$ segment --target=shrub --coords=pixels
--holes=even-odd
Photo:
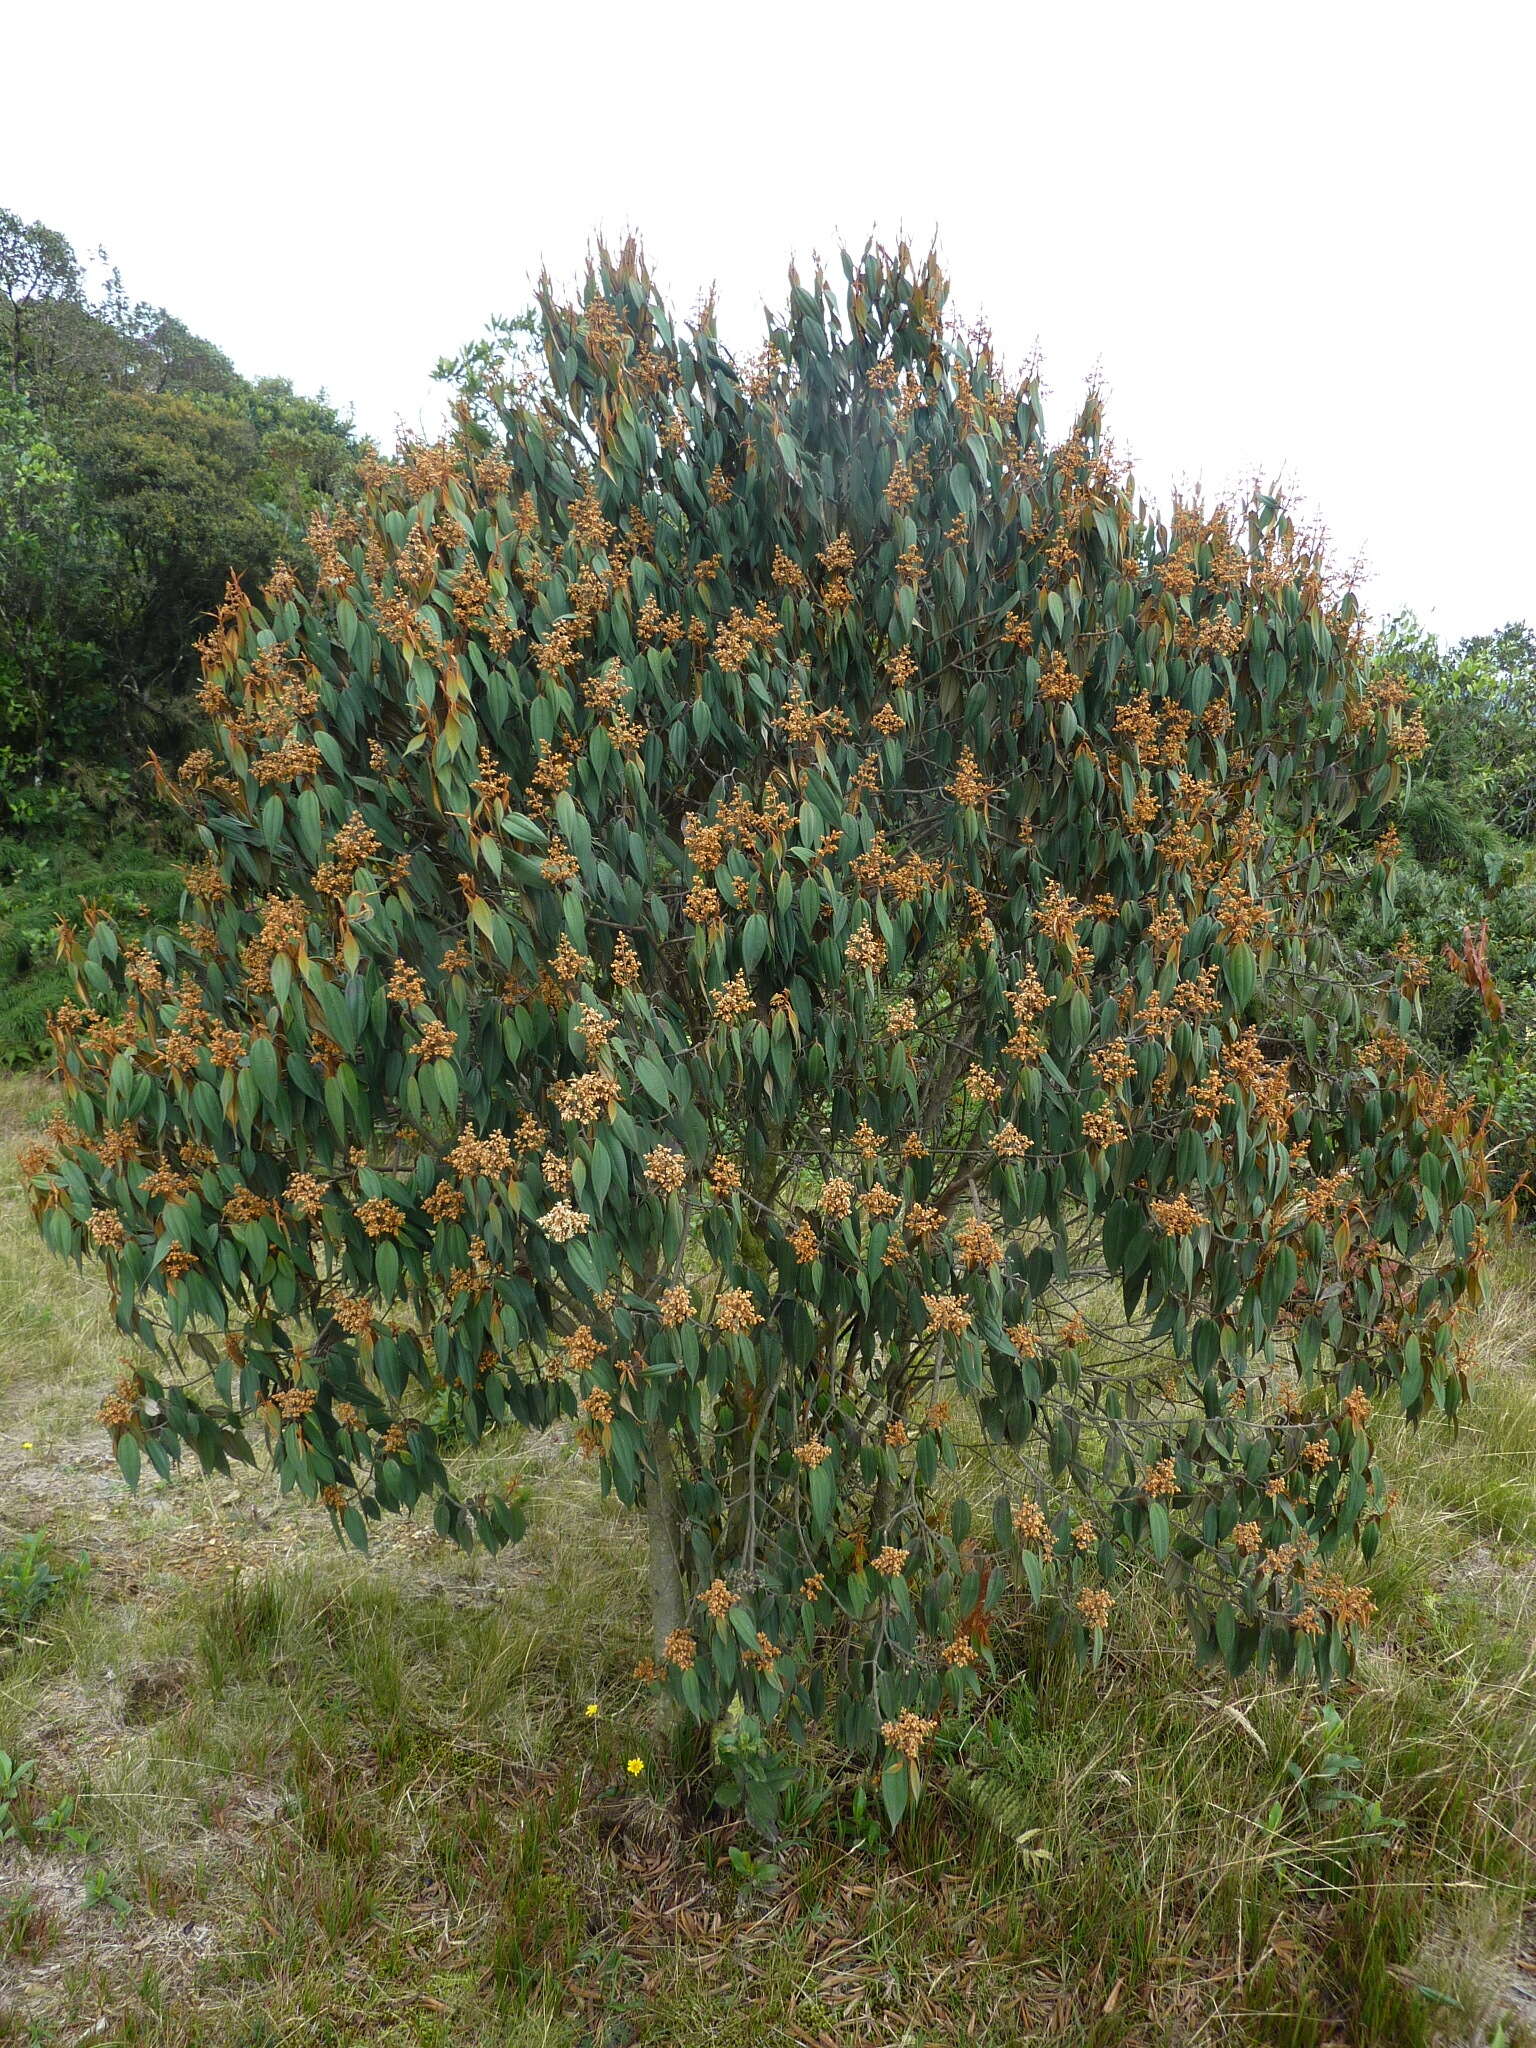
[[[28,1168],[47,1242],[106,1262],[122,1325],[152,1351],[103,1406],[125,1471],[249,1455],[248,1422],[279,1473],[360,1543],[380,1515],[429,1500],[443,1534],[496,1546],[522,1534],[518,1499],[455,1487],[422,1410],[448,1385],[469,1430],[569,1420],[615,1494],[647,1511],[657,1684],[694,1717],[803,1729],[825,1715],[854,1750],[883,1754],[887,1810],[904,1811],[937,1719],[976,1694],[1009,1589],[1096,1650],[1129,1554],[1147,1548],[1183,1598],[1202,1654],[1325,1677],[1343,1671],[1370,1602],[1338,1568],[1350,1545],[1374,1546],[1387,1500],[1368,1421],[1383,1394],[1417,1417],[1462,1400],[1454,1317],[1482,1256],[1483,1163],[1467,1124],[1404,1044],[1418,964],[1363,1000],[1317,970],[1337,833],[1370,836],[1422,740],[1399,687],[1364,673],[1355,609],[1274,499],[1156,524],[1110,458],[1094,402],[1059,445],[1044,438],[1038,393],[943,325],[945,284],[930,261],[848,258],[845,311],[824,277],[798,282],[758,359],[736,363],[705,318],[681,337],[630,250],[599,262],[575,306],[539,299],[546,385],[503,396],[504,447],[477,434],[370,469],[358,507],[313,528],[314,586],[279,571],[259,603],[233,587],[205,644],[203,705],[218,737],[175,781],[203,842],[180,928],[130,948],[99,918],[77,944],[81,997],[56,1026],[67,1111]],[[996,1470],[978,1518],[973,1427]]]
[[[162,923],[174,917],[180,892],[180,872],[171,855],[134,834],[122,834],[94,852],[83,828],[72,838],[0,839],[0,1068],[33,1066],[50,1055],[49,1016],[73,990],[74,972],[57,957],[60,921],[79,917],[83,899],[112,915],[120,933],[138,939],[149,922]]]
[[[0,1552],[0,1650],[10,1646],[36,1624],[41,1615],[84,1576],[84,1560],[54,1560],[41,1536],[34,1533]]]
[[[1475,814],[1467,784],[1451,789],[1431,782],[1415,786],[1402,810],[1402,831],[1415,851],[1398,863],[1387,901],[1371,888],[1367,865],[1334,899],[1329,921],[1351,972],[1410,949],[1428,963],[1415,1026],[1410,1035],[1456,1094],[1470,1094],[1485,1128],[1490,1177],[1499,1193],[1513,1193],[1529,1213],[1536,1143],[1536,888],[1520,848]],[[1426,709],[1432,734],[1439,714],[1432,699]],[[1469,942],[1480,965],[1469,974],[1466,959]]]
[[[1428,866],[1477,871],[1480,880],[1485,879],[1485,862],[1498,862],[1498,836],[1484,820],[1469,818],[1451,790],[1429,781],[1416,788],[1402,810],[1402,830],[1416,856]]]

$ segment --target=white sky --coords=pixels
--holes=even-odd
[[[9,0],[0,91],[0,204],[63,229],[83,252],[104,242],[133,295],[164,304],[253,374],[276,373],[346,403],[379,438],[439,416],[431,364],[526,298],[539,265],[573,280],[593,232],[638,228],[662,283],[685,310],[714,281],[727,337],[754,347],[764,298],[779,302],[788,261],[878,234],[937,240],[953,281],[952,310],[986,320],[1010,363],[1040,352],[1052,431],[1064,433],[1089,376],[1102,378],[1111,430],[1151,496],[1199,482],[1209,496],[1277,474],[1332,534],[1336,556],[1365,562],[1364,597],[1378,616],[1407,605],[1447,637],[1536,616],[1536,560],[1523,503],[1536,472],[1535,14],[1526,0],[1398,0],[1167,0],[934,4],[539,4],[174,0]]]

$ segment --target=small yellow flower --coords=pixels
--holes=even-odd
[[[597,1718],[600,1713],[600,1704],[596,1701],[591,1701],[585,1707],[585,1716],[589,1719]]]
[[[642,1758],[632,1757],[627,1761],[626,1770],[631,1776],[637,1778],[644,1773],[645,1764]]]
[[[25,1450],[30,1450],[35,1447],[31,1441],[23,1441],[22,1446],[21,1447]]]

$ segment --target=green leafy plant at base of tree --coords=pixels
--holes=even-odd
[[[167,781],[201,839],[180,927],[135,944],[95,916],[73,946],[80,993],[56,1023],[65,1112],[24,1162],[47,1244],[105,1262],[121,1328],[151,1349],[103,1405],[125,1474],[265,1454],[356,1543],[381,1516],[429,1501],[440,1533],[496,1548],[523,1533],[520,1496],[455,1488],[423,1410],[449,1386],[465,1433],[567,1421],[617,1497],[645,1513],[654,1635],[648,1673],[673,1711],[751,1742],[820,1725],[875,1763],[892,1825],[917,1801],[927,1746],[995,1669],[998,1620],[1020,1602],[1096,1659],[1128,1558],[1148,1555],[1183,1602],[1200,1656],[1328,1681],[1345,1672],[1371,1603],[1344,1566],[1375,1547],[1388,1499],[1370,1428],[1374,1404],[1454,1415],[1464,1394],[1456,1315],[1475,1296],[1489,1198],[1478,1139],[1402,1036],[1415,1014],[1407,973],[1355,990],[1329,974],[1320,914],[1361,842],[1371,844],[1425,740],[1402,691],[1367,673],[1355,607],[1274,498],[1156,521],[1108,454],[1095,401],[1059,444],[1045,438],[1038,392],[945,325],[945,279],[904,252],[845,258],[846,293],[796,279],[757,359],[736,362],[705,318],[682,333],[631,248],[597,262],[575,304],[539,295],[545,385],[504,394],[495,442],[467,411],[457,441],[364,467],[362,500],[311,529],[317,573],[229,595],[202,647],[212,740]],[[987,1462],[960,1458],[961,1417],[974,1418]]]

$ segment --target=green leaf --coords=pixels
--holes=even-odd
[[[824,1532],[830,1524],[835,1504],[835,1485],[829,1460],[813,1468],[809,1475],[809,1490],[812,1521],[818,1532]]]
[[[1245,1013],[1254,993],[1257,975],[1256,962],[1251,948],[1244,942],[1238,941],[1228,947],[1223,967],[1223,974],[1236,1013],[1240,1016]]]
[[[593,1141],[590,1163],[590,1207],[595,1215],[602,1211],[613,1176],[613,1165],[611,1156],[603,1133],[599,1132]]]
[[[1217,1608],[1215,1616],[1215,1631],[1223,1659],[1229,1671],[1234,1670],[1236,1658],[1237,1622],[1235,1613],[1230,1605],[1224,1603]]]
[[[888,1760],[882,1772],[881,1781],[882,1799],[889,1822],[893,1829],[898,1826],[907,1809],[909,1794],[907,1765],[904,1757],[896,1754]]]
[[[381,1300],[387,1305],[394,1301],[398,1286],[400,1271],[400,1254],[395,1242],[383,1238],[375,1245],[374,1258],[375,1285]]]
[[[660,1107],[667,1108],[671,1105],[672,1093],[667,1074],[660,1064],[648,1055],[641,1054],[634,1062],[634,1071],[646,1091]]]
[[[115,1448],[117,1462],[129,1487],[136,1490],[139,1480],[141,1468],[141,1448],[136,1436],[130,1431],[119,1436]]]
[[[278,1095],[278,1064],[276,1047],[272,1039],[261,1035],[251,1041],[249,1056],[249,1070],[263,1105],[269,1109],[276,1103]]]
[[[749,1611],[744,1606],[736,1605],[730,1611],[730,1623],[736,1634],[746,1648],[755,1650],[757,1646],[757,1630],[756,1625]]]
[[[767,949],[769,941],[769,928],[767,918],[760,912],[754,912],[747,920],[742,932],[741,953],[743,968],[749,976],[753,973]]]

